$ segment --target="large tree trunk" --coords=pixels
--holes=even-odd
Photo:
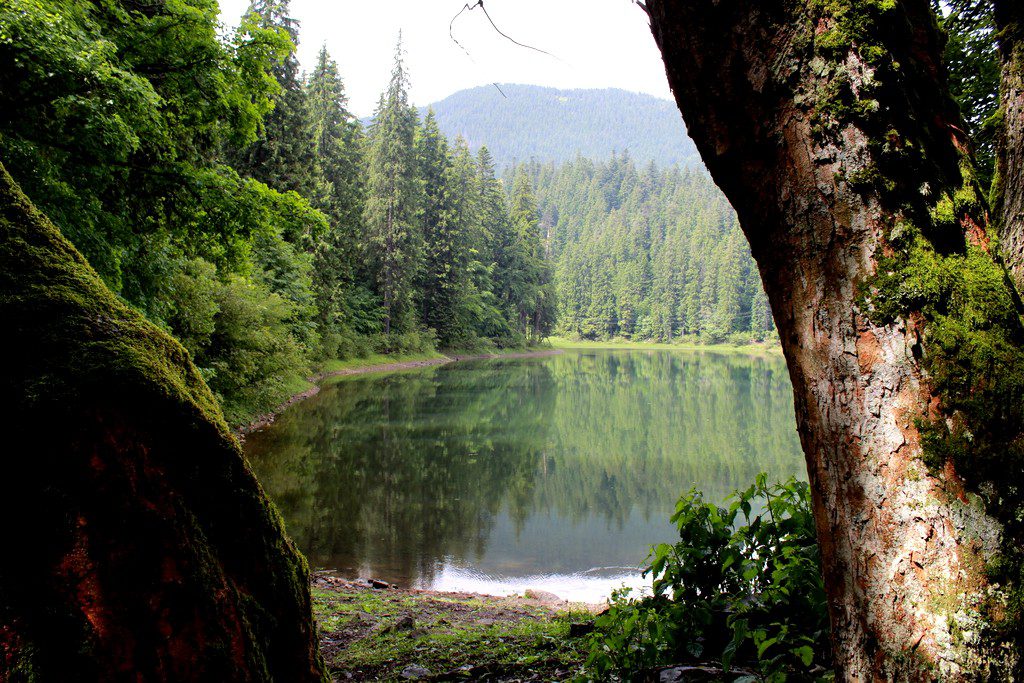
[[[1002,65],[1000,95],[1001,128],[998,148],[997,179],[993,199],[994,215],[999,222],[1002,252],[1019,290],[1024,288],[1024,2],[1011,0],[995,4],[995,15],[999,39],[999,46]]]
[[[56,228],[33,208],[0,164],[0,313],[4,367],[0,375],[0,411],[5,425],[0,453],[0,514],[5,523],[0,558],[0,682],[141,681],[323,681],[312,616],[306,563],[285,535],[280,520],[247,467],[215,401],[182,347],[116,298]]]
[[[1021,502],[1022,331],[1017,298],[989,245],[995,243],[968,158],[958,111],[950,98],[940,57],[941,41],[927,0],[648,0],[648,13],[679,106],[710,172],[736,208],[770,299],[794,386],[798,428],[808,464],[839,676],[859,680],[975,680],[1019,675]]]

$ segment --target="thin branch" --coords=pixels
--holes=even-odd
[[[452,27],[456,19],[465,11],[471,11],[478,8],[482,11],[493,28],[498,34],[514,44],[518,46],[544,54],[560,61],[557,56],[545,50],[522,43],[516,40],[504,32],[497,26],[484,5],[484,0],[477,0],[471,4],[467,2],[455,16],[450,23],[450,35],[453,41],[461,48],[466,51],[464,47],[455,39],[452,33]]]

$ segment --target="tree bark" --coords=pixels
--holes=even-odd
[[[1005,0],[994,4],[1001,64],[1000,109],[1001,120],[997,156],[997,178],[993,194],[993,209],[995,218],[999,223],[1002,252],[1019,290],[1024,288],[1024,5],[1019,1]]]
[[[0,567],[0,681],[325,681],[316,640],[305,561],[285,535],[281,521],[247,467],[213,397],[183,347],[117,299],[59,231],[33,207],[0,164],[0,315],[5,366],[0,376],[0,411],[5,423],[0,459],[0,515],[5,522]]]
[[[939,35],[928,0],[648,0],[647,9],[678,105],[709,170],[735,207],[768,293],[793,382],[798,429],[807,460],[839,677],[845,680],[982,680],[1019,675],[1020,524],[1022,357],[1019,300],[989,245],[996,244],[966,151],[958,110],[948,95]]]

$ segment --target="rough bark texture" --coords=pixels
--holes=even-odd
[[[997,161],[997,179],[993,194],[993,209],[1000,228],[1002,253],[1019,289],[1024,289],[1024,4],[1019,0],[1006,0],[994,3],[1002,68],[1000,94],[1001,126]]]
[[[314,631],[305,561],[285,536],[281,522],[248,469],[214,399],[180,345],[116,299],[60,232],[35,210],[0,165],[0,315],[5,368],[0,376],[0,410],[6,425],[0,459],[0,511],[5,522],[0,577],[0,681],[319,681],[324,679]]]
[[[969,160],[957,109],[950,99],[940,56],[940,40],[928,0],[648,0],[647,7],[679,107],[710,172],[736,208],[770,299],[794,386],[798,428],[807,459],[840,679],[858,680],[981,680],[1019,674],[1019,578],[1022,367],[1019,301],[988,245],[994,241]]]

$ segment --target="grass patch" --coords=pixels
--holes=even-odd
[[[592,621],[590,612],[533,605],[520,600],[456,594],[419,593],[405,590],[377,590],[344,584],[336,588],[319,579],[313,591],[313,605],[325,658],[332,673],[340,679],[402,681],[404,672],[425,677],[452,673],[469,680],[488,674],[499,676],[533,676],[540,680],[570,680],[581,674],[586,655],[586,638],[570,637],[570,624]]]

